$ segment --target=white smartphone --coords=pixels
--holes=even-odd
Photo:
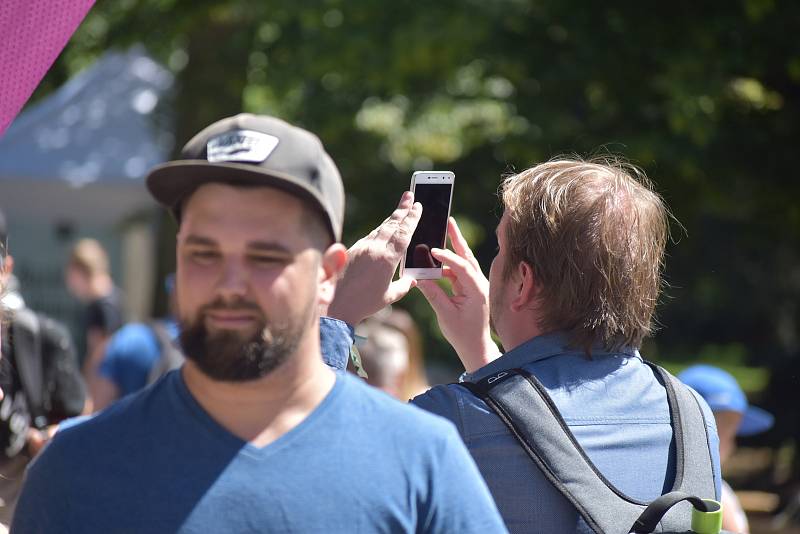
[[[442,275],[442,264],[429,253],[432,248],[444,248],[446,238],[447,222],[449,217],[455,176],[453,172],[447,171],[418,171],[413,174],[411,184],[411,190],[414,194],[414,201],[422,204],[423,209],[421,218],[411,240],[402,263],[401,275],[407,275],[417,279],[439,279]]]

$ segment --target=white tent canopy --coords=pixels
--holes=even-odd
[[[158,125],[157,106],[173,85],[173,75],[147,56],[138,45],[126,52],[109,52],[49,96],[26,109],[12,124],[0,141],[0,204],[11,219],[34,217],[38,220],[61,221],[76,218],[82,221],[109,224],[129,213],[153,205],[143,188],[142,178],[153,165],[167,160],[174,143],[170,125]]]
[[[154,237],[152,225],[145,218],[134,224],[121,224],[141,214],[156,211],[156,205],[147,192],[143,178],[151,167],[168,159],[174,143],[171,126],[163,118],[159,104],[169,93],[173,84],[173,75],[146,55],[142,46],[136,46],[125,52],[113,51],[106,54],[50,95],[30,106],[15,120],[0,141],[0,205],[8,221],[10,250],[16,261],[15,271],[22,281],[22,292],[31,306],[72,323],[75,303],[65,292],[61,272],[72,239],[85,236],[97,238],[107,249],[117,281],[128,293],[128,316],[139,317],[148,314],[154,273]]]

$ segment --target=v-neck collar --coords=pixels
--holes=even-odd
[[[172,382],[180,400],[198,423],[216,440],[228,447],[235,447],[248,456],[255,458],[263,458],[273,455],[288,446],[316,424],[318,420],[334,407],[346,386],[344,377],[336,372],[334,385],[322,401],[297,425],[270,443],[262,447],[258,447],[234,434],[211,417],[205,409],[200,405],[187,386],[181,372],[178,370],[172,373]]]

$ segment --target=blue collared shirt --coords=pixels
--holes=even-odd
[[[503,370],[520,367],[529,371],[541,381],[582,448],[604,476],[622,492],[638,500],[651,501],[672,487],[675,468],[675,452],[665,389],[635,350],[616,352],[594,350],[590,359],[581,351],[568,348],[565,337],[559,333],[535,337],[470,375],[469,380],[477,380]],[[485,404],[462,387],[453,384],[435,387],[411,401],[418,406],[453,421],[484,476],[510,533],[555,533],[580,531],[582,524],[574,507],[547,481],[499,419]],[[704,401],[695,394],[704,411],[715,476],[717,499],[720,494],[718,439],[713,415]],[[326,330],[337,340],[323,338],[323,350],[343,351],[345,337],[352,343],[352,330],[338,320],[339,326]],[[345,364],[349,350],[342,356]]]
[[[351,348],[355,340],[355,332],[353,327],[343,321],[323,316],[320,320],[320,340],[322,357],[325,364],[337,371],[346,371]]]

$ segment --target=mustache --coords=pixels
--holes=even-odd
[[[202,306],[199,310],[201,314],[212,311],[252,311],[257,312],[260,316],[264,316],[259,306],[254,302],[239,298],[232,300],[227,300],[219,297],[212,302]]]

